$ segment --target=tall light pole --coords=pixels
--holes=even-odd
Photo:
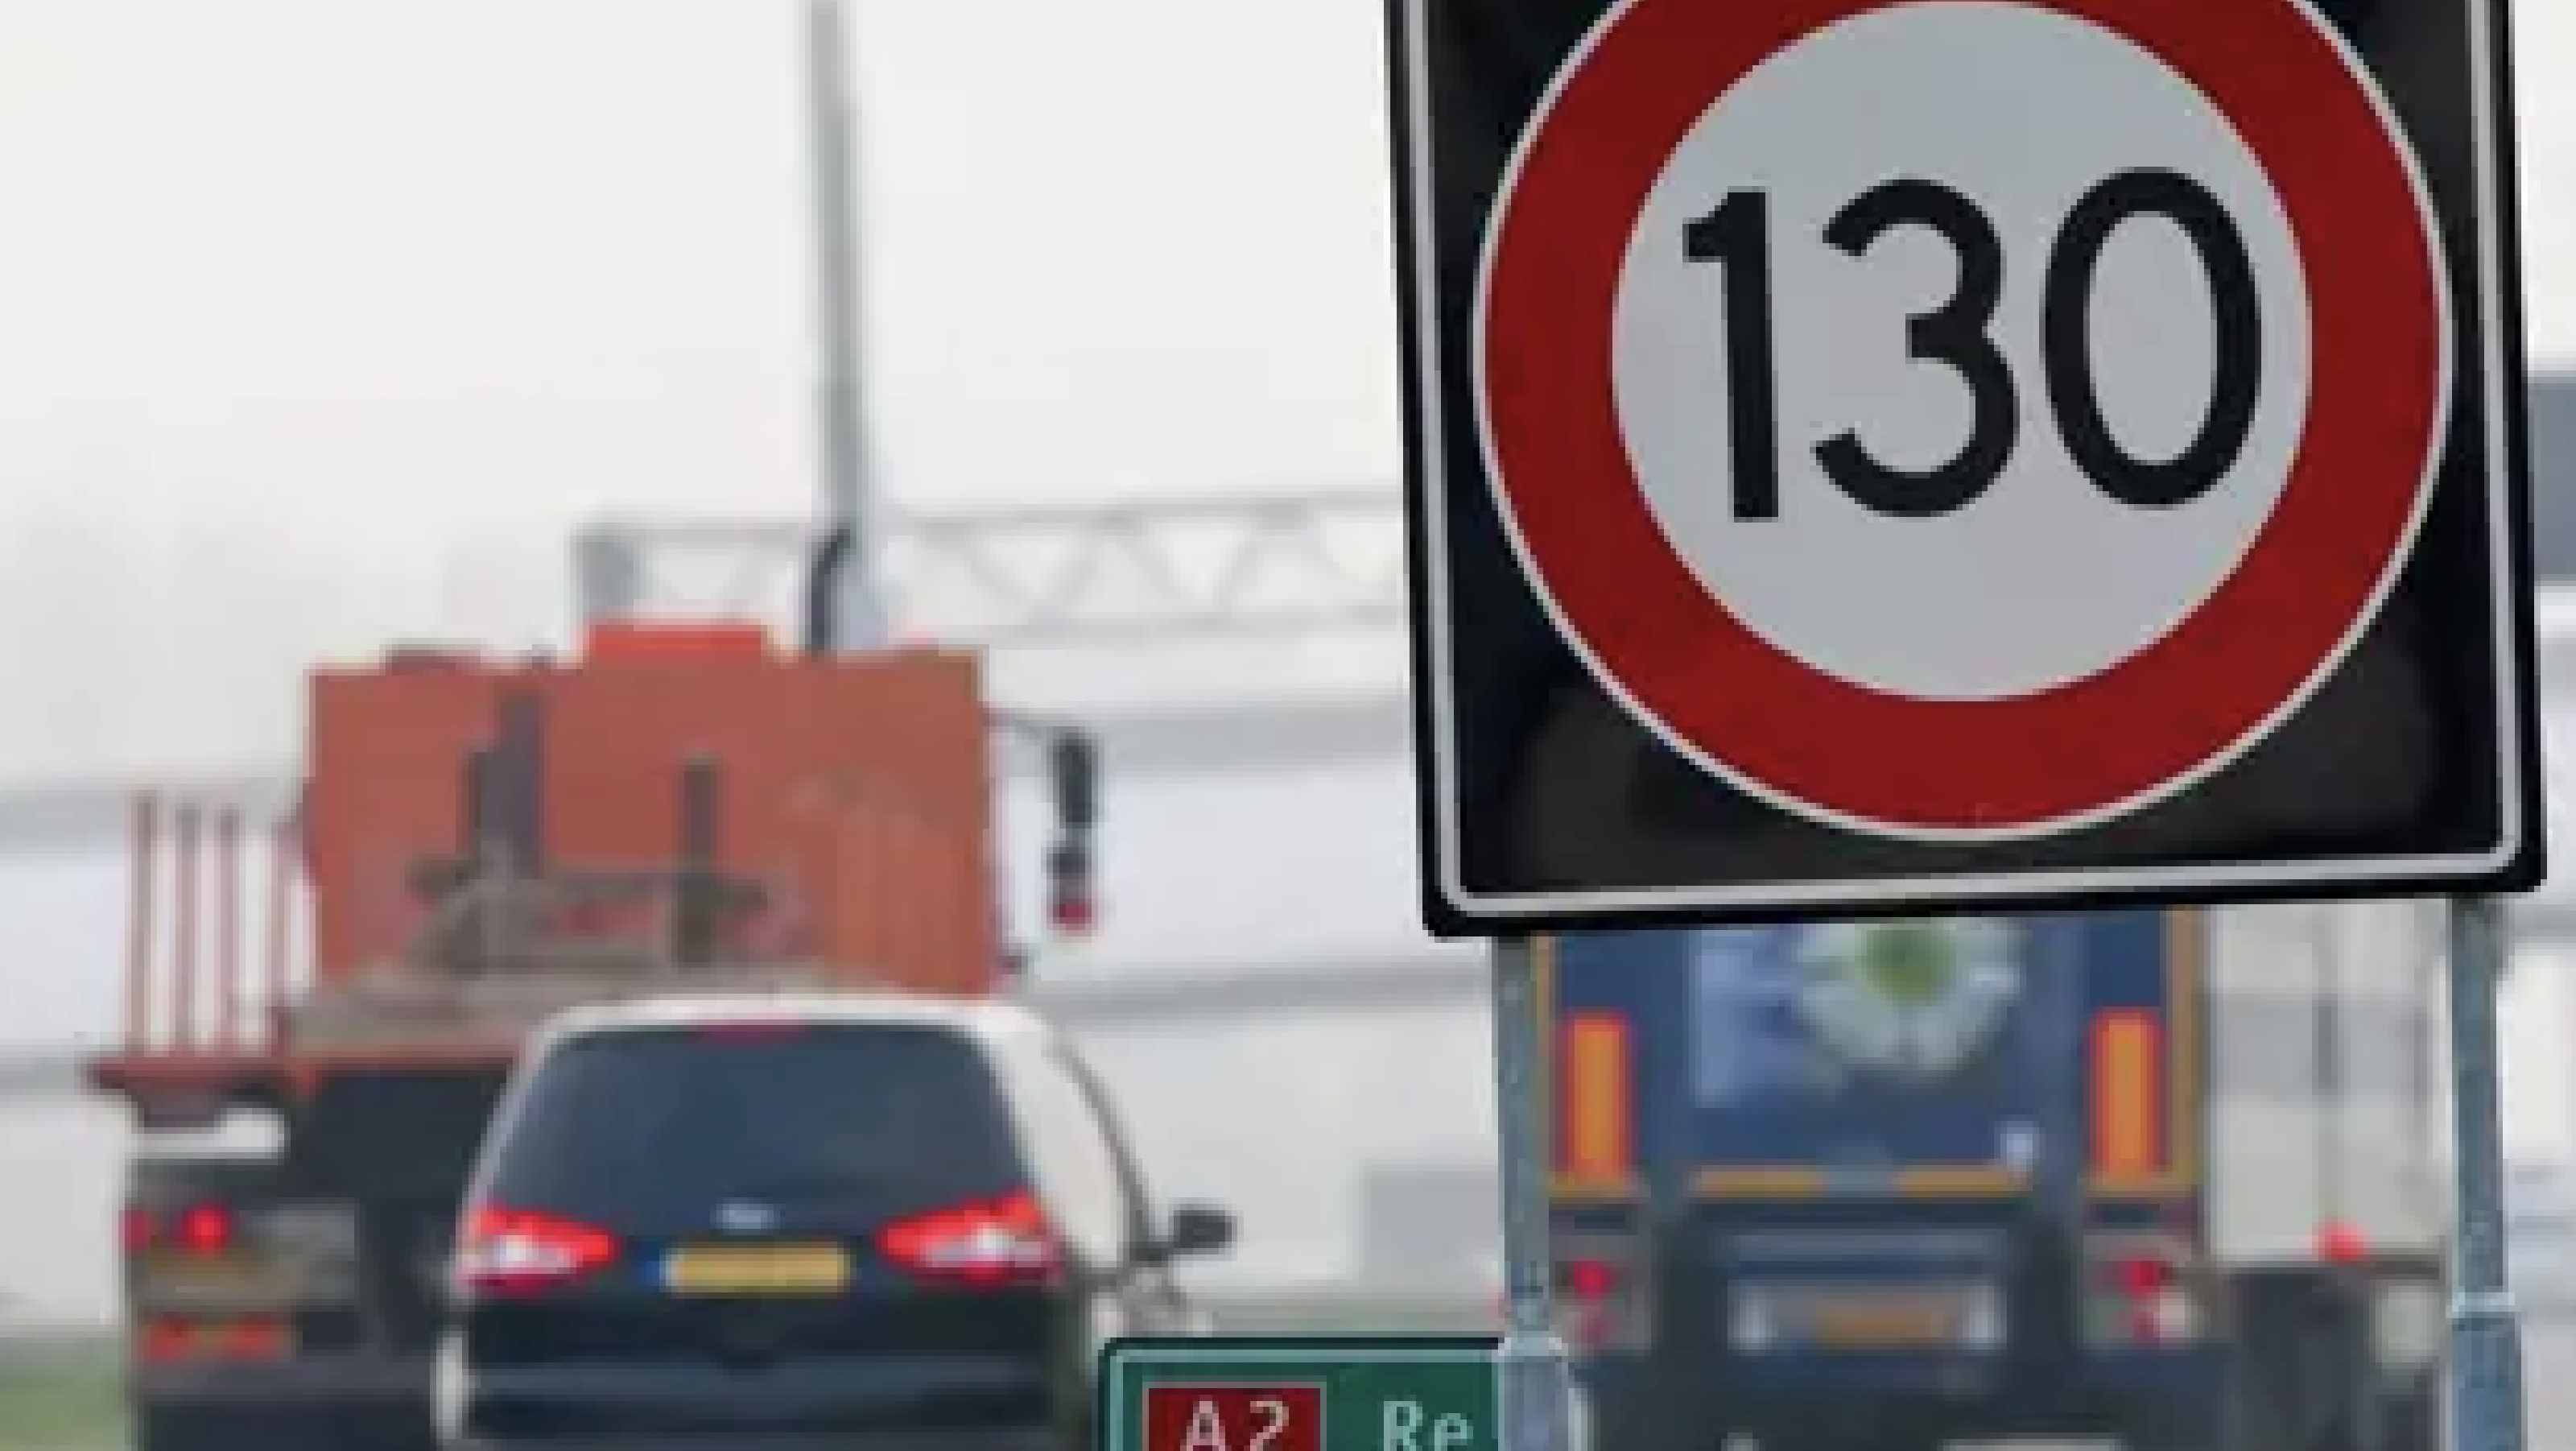
[[[808,0],[807,48],[817,286],[817,416],[824,515],[831,524],[848,530],[847,556],[837,574],[839,582],[832,636],[838,650],[867,650],[883,645],[889,628],[878,586],[877,507],[863,418],[865,378],[861,370],[861,297],[854,132],[847,74],[847,32],[840,0]]]

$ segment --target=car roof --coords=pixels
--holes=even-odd
[[[1043,1019],[1023,1005],[1007,1001],[951,999],[898,994],[850,993],[677,993],[562,1010],[544,1023],[530,1041],[531,1054],[569,1041],[633,1031],[741,1023],[801,1022],[818,1024],[927,1026],[949,1028],[989,1049],[998,1050],[1041,1040],[1049,1031]]]

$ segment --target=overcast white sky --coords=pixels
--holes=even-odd
[[[369,652],[385,633],[527,635],[560,608],[562,528],[595,512],[799,513],[812,502],[809,203],[799,0],[0,0],[0,674],[51,709],[0,722],[0,780],[278,755],[292,729],[293,669],[312,655]],[[1234,6],[1179,0],[862,0],[852,6],[865,168],[870,338],[879,463],[900,498],[933,507],[1245,484],[1393,480],[1398,457],[1377,0]]]
[[[564,518],[606,503],[705,507],[801,504],[807,484],[804,181],[796,0],[5,0],[0,28],[0,477],[9,499],[188,513],[257,511],[277,530]],[[1191,0],[856,0],[885,462],[907,495],[928,500],[1390,472],[1395,456],[1377,0],[1217,5]],[[2564,4],[2524,0],[2522,23],[2533,338],[2543,355],[2576,353],[2576,99],[2558,73],[2576,67],[2576,18]]]
[[[0,712],[0,780],[278,755],[293,731],[294,671],[314,655],[370,652],[385,633],[527,634],[561,606],[560,529],[603,508],[754,513],[802,510],[811,501],[809,275],[799,0],[0,0],[0,678],[45,710]],[[878,457],[898,496],[929,507],[1230,484],[1393,479],[1398,461],[1378,0],[856,0]],[[2576,5],[2522,0],[2524,150],[2531,335],[2542,358],[2576,358]]]
[[[7,0],[0,17],[0,469],[12,496],[191,510],[259,510],[314,531],[393,518],[552,520],[607,504],[745,508],[803,504],[807,485],[807,207],[800,2],[768,0]],[[1190,0],[860,0],[854,6],[886,461],[909,495],[932,499],[1386,472],[1394,459],[1377,0],[1218,7]]]

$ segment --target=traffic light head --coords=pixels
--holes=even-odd
[[[1059,826],[1069,833],[1086,833],[1096,824],[1098,816],[1098,766],[1096,745],[1088,733],[1075,728],[1056,731],[1050,744],[1050,771]]]
[[[1097,908],[1090,845],[1087,834],[1077,831],[1064,834],[1048,851],[1046,859],[1048,924],[1060,936],[1086,936],[1096,924]]]

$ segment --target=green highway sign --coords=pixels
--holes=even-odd
[[[1501,1451],[1495,1336],[1280,1336],[1276,1337],[1137,1337],[1114,1340],[1103,1349],[1099,1370],[1099,1451]]]

